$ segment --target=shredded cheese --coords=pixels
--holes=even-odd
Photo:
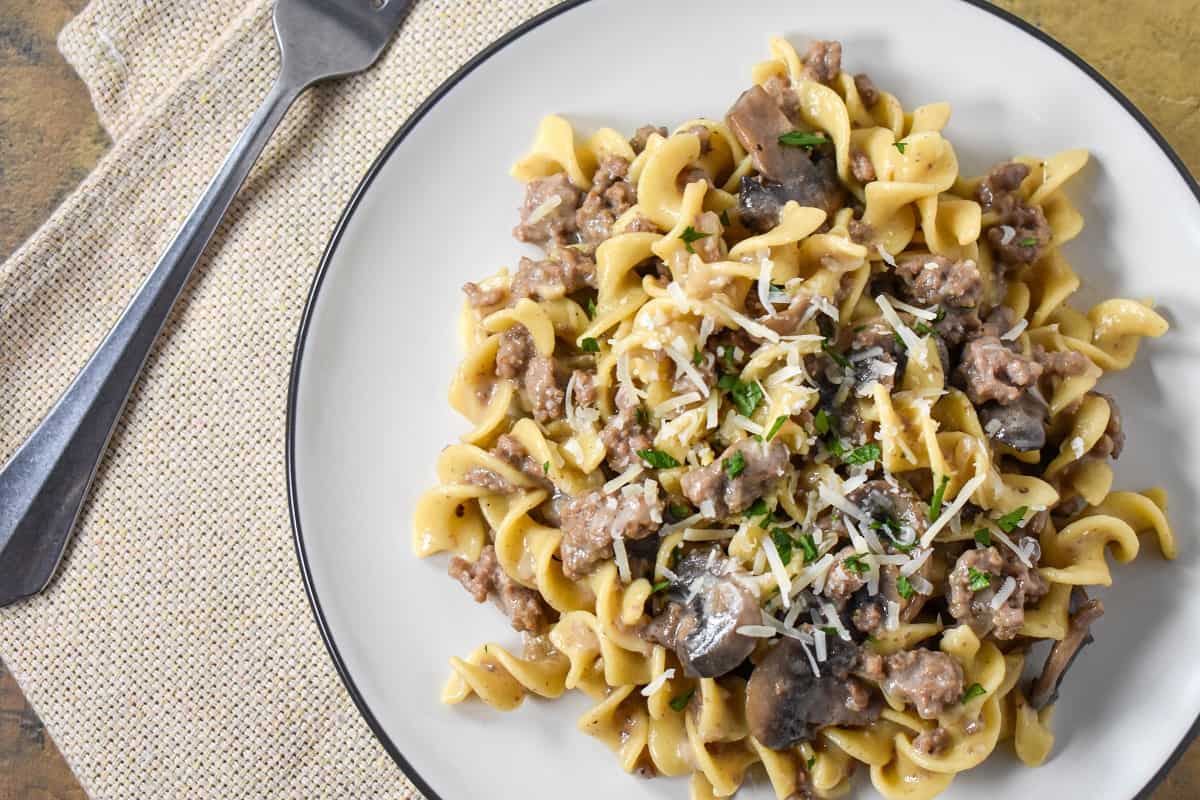
[[[678,348],[675,343],[665,348],[666,353],[675,362],[678,374],[686,374],[698,391],[704,396],[708,396],[709,388],[702,374],[692,362],[692,357]]]
[[[823,662],[827,660],[827,649],[826,634],[823,630],[817,629],[813,631],[814,646],[817,660]]]
[[[1016,237],[1016,232],[1015,228],[1009,225],[1000,225],[1001,236],[1000,243],[1003,247],[1007,245]]]
[[[1025,318],[1021,319],[1011,328],[1000,336],[1000,339],[1008,341],[1016,340],[1026,328],[1028,324],[1028,322]]]
[[[997,528],[991,530],[992,537],[997,539],[1008,547],[1026,567],[1032,568],[1033,564],[1026,553],[1019,547],[1004,532]]]
[[[770,284],[773,268],[773,263],[768,257],[762,256],[760,259],[760,269],[757,284],[757,295],[760,302],[769,315],[773,317],[776,313],[770,301]]]
[[[762,538],[762,548],[779,589],[784,609],[790,607],[790,595],[791,581],[773,540],[768,535]]]
[[[660,690],[669,680],[673,679],[676,673],[675,668],[668,668],[657,676],[641,690],[641,695],[645,697],[650,697]]]
[[[602,488],[602,494],[611,494],[637,478],[644,470],[642,465],[638,463],[626,469],[624,472],[605,483]]]
[[[991,607],[994,611],[1000,609],[1008,600],[1012,595],[1016,589],[1016,581],[1012,576],[1008,576],[1004,580],[1002,584],[995,594],[991,601]]]
[[[901,301],[893,297],[889,297],[890,303],[895,307],[905,311],[920,319],[927,321],[934,321],[937,317],[936,311],[922,308]]]
[[[821,607],[826,623],[837,631],[839,637],[844,641],[851,641],[851,637],[841,620],[840,616],[832,604],[824,602]]]
[[[541,220],[557,208],[561,204],[563,199],[561,195],[555,194],[538,205],[530,214],[528,218],[528,223],[535,223]]]
[[[932,549],[927,547],[920,550],[905,564],[901,566],[900,571],[901,575],[908,577],[913,575],[921,569],[932,553]]]
[[[944,509],[937,519],[929,527],[921,539],[921,547],[929,547],[943,527],[954,517],[959,513],[969,500],[972,494],[985,482],[987,475],[983,474],[974,477],[963,485],[952,503]]]
[[[702,398],[698,392],[689,392],[672,397],[655,407],[653,412],[657,415],[662,416],[674,410],[688,405],[694,402],[700,401]]]
[[[731,411],[727,416],[727,420],[732,426],[748,432],[755,435],[761,435],[764,431],[764,427],[742,415]]]
[[[736,633],[745,636],[753,638],[771,638],[775,636],[777,632],[775,628],[764,625],[744,625],[735,629]]]
[[[908,578],[911,585],[916,592],[925,595],[931,595],[934,587],[930,581],[919,575],[913,575]]]
[[[885,295],[881,294],[876,296],[875,300],[884,318],[900,337],[907,348],[911,356],[923,365],[927,365],[927,353],[920,339],[901,319]]]
[[[882,243],[876,245],[877,251],[884,262],[894,268],[898,265],[895,259]]]
[[[1082,438],[1077,435],[1070,440],[1070,446],[1076,458],[1078,459],[1083,457],[1085,453],[1085,444]]]
[[[627,584],[631,582],[632,577],[627,553],[623,539],[614,532],[612,537],[612,541],[615,559],[621,581]]]
[[[780,335],[775,331],[749,318],[725,304],[714,301],[715,305],[743,330],[755,337],[775,343],[780,342]]]
[[[821,500],[826,504],[834,507],[846,514],[860,521],[867,521],[868,517],[863,511],[853,504],[839,491],[823,481],[818,487],[818,494]]]

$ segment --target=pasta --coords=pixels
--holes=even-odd
[[[1129,367],[1143,338],[1162,336],[1168,325],[1146,300],[1110,299],[1084,310],[1069,305],[1081,282],[1061,250],[1084,226],[1063,187],[1089,160],[1085,151],[1011,160],[978,177],[963,176],[945,131],[950,106],[936,103],[909,111],[867,77],[842,71],[840,43],[816,41],[803,57],[785,40],[773,39],[770,56],[723,119],[690,119],[673,131],[646,126],[629,139],[608,127],[583,138],[563,117],[547,116],[512,174],[527,185],[516,238],[540,246],[544,254],[467,286],[460,328],[466,353],[449,397],[473,428],[437,460],[438,485],[420,499],[412,526],[415,555],[450,554],[450,571],[480,603],[491,597],[525,638],[520,654],[494,642],[452,662],[443,702],[481,701],[498,710],[579,690],[595,702],[577,726],[609,747],[625,771],[688,778],[691,798],[729,797],[757,770],[781,799],[839,795],[859,766],[888,800],[932,798],[1006,742],[1026,765],[1037,766],[1052,752],[1052,708],[1064,673],[1104,610],[1085,588],[1112,584],[1112,567],[1137,558],[1148,536],[1166,559],[1176,555],[1162,490],[1114,491],[1112,466],[1126,439],[1117,403],[1096,389],[1102,375]],[[1055,642],[1036,681],[1021,681],[1032,643]]]

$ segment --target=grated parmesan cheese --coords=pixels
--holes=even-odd
[[[853,504],[839,491],[823,481],[818,487],[818,494],[821,500],[826,504],[834,507],[846,514],[860,521],[867,521],[868,517],[863,511]]]
[[[893,631],[898,629],[900,622],[900,604],[896,601],[889,600],[887,603],[887,613],[885,625],[885,630]]]
[[[1016,588],[1016,580],[1011,576],[1007,576],[991,601],[991,607],[994,611],[1000,609],[1012,595]]]
[[[764,427],[739,414],[731,411],[727,416],[727,420],[732,426],[756,435],[761,435],[764,431]]]
[[[641,695],[645,697],[650,697],[660,690],[670,680],[675,677],[675,668],[669,668],[657,676],[641,690]]]
[[[679,349],[677,344],[673,343],[664,350],[676,365],[677,375],[686,374],[693,384],[704,397],[708,396],[709,388],[703,376],[692,362],[691,356]]]
[[[562,203],[562,199],[561,195],[555,194],[548,198],[536,207],[530,214],[528,218],[528,223],[535,223],[544,218],[558,207]]]
[[[876,245],[877,251],[884,262],[893,268],[897,266],[897,262],[891,254],[884,246],[882,243]]]
[[[828,299],[824,296],[819,294],[812,296],[812,303],[817,309],[835,322],[838,322],[840,317],[839,309]]]
[[[932,548],[927,547],[918,551],[907,563],[901,566],[900,570],[900,574],[907,577],[913,575],[918,572],[932,553]]]
[[[632,580],[630,567],[627,553],[623,539],[614,532],[612,538],[613,549],[619,575],[622,582],[628,584]]]
[[[856,552],[862,554],[866,554],[870,552],[870,548],[866,540],[855,525],[852,520],[847,518],[842,521],[848,533],[851,542]]]
[[[773,268],[773,263],[768,257],[762,256],[760,259],[760,269],[757,284],[757,295],[760,303],[767,312],[769,316],[776,316],[776,313],[770,301],[770,285]]]
[[[1025,319],[1021,319],[1011,328],[1000,336],[1000,339],[1008,341],[1016,340],[1026,328],[1029,322]]]
[[[1033,564],[1026,553],[1019,547],[1004,532],[997,528],[991,530],[992,537],[999,540],[1009,548],[1026,567],[1032,568]]]
[[[938,533],[946,526],[950,519],[958,515],[969,500],[972,494],[985,482],[987,475],[983,474],[974,477],[963,485],[952,503],[942,511],[941,515],[930,525],[921,539],[921,546],[929,547]]]
[[[644,470],[640,463],[630,467],[620,474],[603,485],[602,490],[602,494],[611,494],[637,478]]]
[[[837,611],[831,603],[824,602],[821,607],[826,623],[837,631],[839,638],[845,641],[851,641],[851,637],[848,631],[845,627]]]
[[[702,399],[701,395],[697,392],[688,392],[683,394],[673,397],[661,403],[653,409],[655,414],[659,416],[663,416],[668,413]],[[574,379],[574,373],[571,378]]]
[[[767,536],[762,539],[762,548],[779,589],[784,609],[790,607],[790,597],[791,581],[776,547],[771,537]]]
[[[1082,438],[1078,436],[1076,436],[1071,439],[1070,444],[1072,451],[1077,459],[1082,458],[1085,453],[1085,444]]]
[[[920,339],[901,319],[885,295],[881,294],[876,296],[875,300],[884,318],[900,337],[912,356],[923,365],[927,365],[927,352]]]
[[[893,297],[889,297],[889,300],[893,306],[907,312],[920,319],[927,321],[933,321],[938,317],[935,311],[918,307],[899,300]]]
[[[923,595],[931,595],[933,591],[933,587],[932,583],[922,576],[913,574],[909,579],[911,585],[915,591]]]
[[[817,661],[824,662],[827,658],[827,649],[826,634],[823,630],[817,629],[813,631],[814,648],[816,652]]]
[[[735,310],[726,304],[714,301],[714,305],[724,313],[741,328],[753,336],[775,343],[780,342],[780,335],[775,331],[755,321]]]
[[[1008,245],[1016,235],[1016,231],[1015,228],[1009,225],[1000,225],[1001,236],[1000,243],[1003,246]]]
[[[745,636],[753,638],[771,638],[775,636],[777,632],[775,628],[764,625],[744,625],[735,629],[736,633]]]
[[[714,501],[710,498],[703,501],[700,505],[700,512],[703,517],[708,518],[715,518],[716,514]]]

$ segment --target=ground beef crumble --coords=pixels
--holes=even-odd
[[[542,632],[554,621],[555,615],[552,609],[546,605],[537,591],[523,586],[514,581],[498,563],[494,546],[489,544],[483,548],[478,560],[473,563],[460,556],[455,556],[449,564],[449,574],[460,582],[478,603],[484,602],[489,596],[493,596],[497,604],[511,620],[512,627],[517,631]]]

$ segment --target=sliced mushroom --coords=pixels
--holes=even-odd
[[[756,85],[742,94],[726,114],[726,124],[751,156],[755,169],[769,181],[781,182],[793,178],[812,168],[811,162],[803,149],[780,144],[779,137],[792,131],[796,128],[772,97],[760,86]]]
[[[811,739],[818,728],[828,725],[865,725],[878,718],[882,705],[881,698],[851,674],[858,660],[858,648],[835,637],[828,637],[826,661],[818,663],[819,675],[815,674],[801,642],[791,638],[783,638],[754,670],[747,685],[746,714],[751,733],[763,744],[771,749],[780,750]]]
[[[1103,603],[1098,599],[1089,599],[1084,589],[1077,587],[1072,591],[1072,600],[1078,602],[1077,610],[1071,615],[1066,636],[1054,644],[1047,658],[1041,674],[1036,681],[1031,692],[1030,703],[1033,708],[1039,710],[1056,701],[1063,677],[1083,647],[1093,641],[1089,627],[1104,614]]]
[[[664,609],[641,630],[642,638],[673,648],[686,674],[692,677],[718,677],[734,670],[747,659],[754,648],[756,640],[738,633],[738,627],[762,624],[762,614],[757,597],[730,569],[730,563],[715,549],[694,549],[681,558],[675,569],[678,580],[668,592],[668,601]]]
[[[1032,392],[1025,392],[1015,401],[1005,406],[993,400],[978,408],[979,419],[989,437],[1018,451],[1024,452],[1040,450],[1046,443],[1046,422],[1048,411],[1047,405]]]

